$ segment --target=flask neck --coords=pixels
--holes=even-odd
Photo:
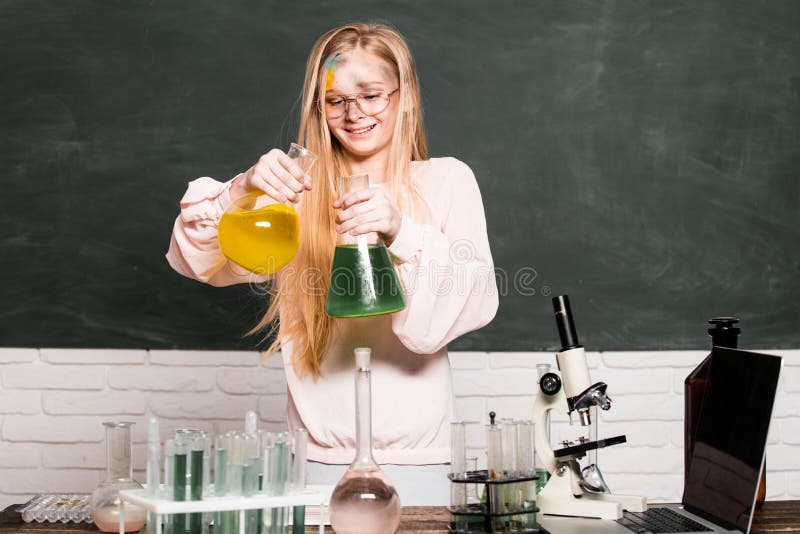
[[[106,476],[107,480],[119,480],[132,478],[132,470],[131,453],[132,449],[130,424],[126,423],[103,423],[106,427],[106,439],[107,469]]]
[[[356,455],[351,468],[360,470],[375,469],[377,465],[373,457],[372,452],[371,419],[371,371],[367,368],[357,368],[356,375]]]

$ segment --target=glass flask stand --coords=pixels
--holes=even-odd
[[[372,454],[371,419],[370,348],[356,348],[356,456],[350,467],[334,489],[330,502],[330,512],[331,524],[336,534],[373,534],[377,532],[393,533],[398,529],[400,517],[400,502],[396,490],[375,461]]]
[[[92,519],[100,531],[107,532],[120,532],[119,499],[118,494],[120,490],[131,489],[142,489],[142,485],[132,478],[131,451],[132,453],[131,426],[135,423],[127,422],[105,422],[106,434],[107,468],[106,479],[92,492],[91,503]],[[144,526],[146,519],[145,511],[140,507],[128,504],[125,508],[125,532],[137,532]]]
[[[378,234],[374,232],[353,236],[348,233],[338,235],[334,256],[326,304],[326,314],[332,317],[363,317],[397,312],[405,308],[406,303],[400,283],[387,248]],[[370,188],[367,174],[339,178],[338,183],[338,191],[340,198],[357,191]]]

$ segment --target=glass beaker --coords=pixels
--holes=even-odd
[[[400,519],[400,502],[395,488],[374,460],[372,453],[371,424],[370,358],[371,350],[367,348],[357,348],[355,351],[356,359],[356,454],[354,460],[333,491],[330,501],[330,513],[331,525],[337,534],[370,534],[378,532],[393,533],[398,528]]]
[[[326,313],[332,317],[363,317],[397,312],[405,308],[405,300],[399,280],[388,251],[380,236],[375,232],[354,236],[347,233],[338,234],[326,304]],[[337,185],[339,198],[343,198],[349,194],[369,187],[368,175],[355,175],[339,178]]]
[[[107,472],[105,480],[99,484],[92,494],[91,501],[92,518],[98,529],[104,532],[120,532],[119,498],[118,494],[120,490],[129,489],[143,489],[142,485],[132,478],[131,451],[132,453],[131,426],[135,423],[127,422],[103,422],[106,429]],[[126,502],[125,509],[125,532],[137,532],[144,526],[146,519],[145,509]]]
[[[298,215],[289,202],[284,203],[276,202],[262,191],[256,189],[233,201],[220,219],[218,229],[218,238],[221,250],[228,259],[250,271],[261,275],[274,273],[287,265],[295,255],[299,246],[300,232]],[[318,157],[302,146],[292,143],[288,154],[307,174]]]

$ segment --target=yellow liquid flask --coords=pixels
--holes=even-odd
[[[346,318],[370,316],[397,312],[405,308],[405,300],[401,286],[387,248],[378,234],[373,232],[356,236],[345,233],[338,236],[334,255],[331,275],[326,303],[326,314],[332,317]],[[338,186],[340,198],[350,193],[369,186],[367,174],[339,178]]]
[[[235,200],[221,217],[218,227],[218,238],[221,250],[225,257],[240,266],[256,274],[265,275],[271,274],[283,268],[292,260],[298,249],[300,240],[300,228],[298,214],[290,204],[277,203],[259,189],[249,193]],[[303,147],[293,143],[287,153],[307,174],[316,160],[316,156]]]
[[[220,247],[224,255],[233,262],[257,274],[271,274],[286,266],[293,258],[299,246],[300,230],[298,216],[293,208],[280,203],[255,208],[257,200],[267,197],[259,191],[250,193],[236,200],[220,219],[218,230]]]

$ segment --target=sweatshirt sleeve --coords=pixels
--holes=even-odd
[[[266,280],[264,276],[257,276],[231,262],[223,255],[218,242],[218,221],[230,204],[229,190],[231,181],[223,183],[208,177],[203,177],[190,182],[187,190],[180,203],[180,213],[174,224],[169,249],[165,257],[173,269],[184,276],[216,286],[225,286],[238,283],[259,282]]]
[[[435,197],[426,199],[432,208],[443,212],[441,227],[420,223],[403,213],[401,228],[388,250],[398,263],[398,272],[405,290],[407,308],[393,315],[392,322],[393,331],[408,349],[419,354],[432,354],[457,337],[487,324],[495,317],[499,300],[493,264],[488,239],[483,205],[478,185],[470,168],[458,160],[446,158],[447,165],[441,176],[430,176],[430,180],[446,180]],[[439,173],[435,167],[428,172]]]

